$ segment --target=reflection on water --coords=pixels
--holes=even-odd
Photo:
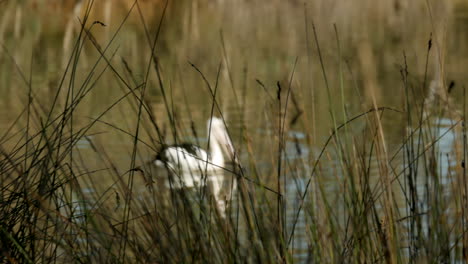
[[[454,127],[459,120],[455,120],[447,118],[441,118],[434,121],[433,130],[432,135],[438,139],[437,145],[439,157],[438,168],[440,175],[441,184],[445,186],[450,185],[451,178],[456,171],[457,164],[459,166],[459,161],[460,149],[456,149],[458,148],[457,142],[460,136],[456,132],[457,127]]]
[[[416,186],[416,203],[411,207],[408,203],[400,208],[404,215],[410,215],[416,212],[421,215],[421,221],[416,224],[408,219],[404,219],[403,224],[410,232],[410,234],[422,240],[422,237],[444,241],[444,246],[450,248],[456,248],[460,249],[460,245],[456,242],[460,239],[456,231],[451,237],[446,235],[447,228],[453,228],[457,225],[458,221],[457,217],[460,213],[453,204],[460,195],[461,182],[461,178],[463,174],[461,164],[463,159],[461,145],[461,129],[460,119],[454,119],[451,117],[442,117],[429,120],[431,125],[423,134],[426,149],[420,148],[420,155],[424,157],[420,162],[419,167]],[[411,237],[406,237],[409,243],[415,243],[417,246],[420,242]],[[412,256],[419,253],[413,249],[407,252],[408,256]],[[452,258],[452,263],[457,263],[461,261],[459,258]],[[446,225],[437,224],[434,227],[433,222],[443,221]],[[445,249],[433,247],[434,252]],[[411,196],[411,192],[406,192]]]
[[[169,171],[161,172],[166,169],[158,168],[156,170],[160,180],[164,182],[164,185],[167,190],[171,190],[179,191],[177,190],[186,191],[194,196],[189,199],[192,201],[199,201],[203,199],[203,197],[212,197],[218,211],[222,217],[226,217],[226,212],[232,201],[231,200],[235,192],[237,184],[236,183],[235,176],[230,172],[225,172],[222,170],[218,170],[213,172],[209,172],[205,174],[196,174],[188,172],[190,174],[183,176],[185,180],[181,180],[178,176]],[[195,179],[197,179],[197,184],[187,185],[191,183]],[[146,192],[147,188],[143,188],[140,192]]]

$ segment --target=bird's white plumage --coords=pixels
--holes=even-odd
[[[198,187],[203,185],[205,179],[212,184],[214,192],[218,192],[221,187],[218,175],[220,175],[225,163],[223,153],[227,154],[230,158],[236,161],[234,148],[230,139],[223,121],[219,118],[213,117],[207,121],[210,154],[198,147],[193,146],[189,149],[181,146],[174,146],[168,147],[163,150],[162,156],[164,156],[164,160],[156,160],[155,164],[159,166],[163,166],[167,168],[174,177],[172,183],[174,187]]]

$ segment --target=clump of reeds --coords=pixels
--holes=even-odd
[[[258,79],[257,83],[265,89],[269,106],[267,113],[271,134],[265,141],[271,151],[268,169],[262,169],[258,157],[256,136],[244,128],[238,144],[240,163],[226,169],[231,183],[231,190],[225,198],[229,205],[226,212],[220,212],[215,198],[206,187],[199,190],[167,188],[162,182],[163,174],[143,159],[145,151],[154,152],[161,146],[170,142],[178,143],[185,133],[197,138],[197,130],[192,126],[187,133],[179,123],[156,51],[158,38],[164,19],[164,12],[154,32],[145,32],[150,51],[143,78],[137,77],[127,59],[117,60],[108,49],[112,42],[102,46],[93,36],[93,28],[103,24],[88,21],[92,5],[91,1],[86,9],[81,28],[51,104],[47,106],[39,105],[31,78],[22,79],[28,90],[24,110],[9,130],[5,131],[1,139],[0,180],[0,258],[5,262],[113,262],[207,262],[219,263],[252,262],[294,262],[298,260],[310,262],[450,262],[463,260],[466,256],[466,201],[465,156],[466,150],[465,111],[452,111],[453,105],[443,96],[437,96],[438,104],[419,99],[418,94],[429,85],[427,73],[420,81],[412,82],[405,57],[401,65],[401,90],[405,99],[399,107],[378,106],[374,97],[370,108],[361,113],[349,114],[344,93],[344,75],[338,31],[335,27],[340,72],[332,76],[340,79],[341,99],[331,97],[330,73],[326,69],[318,35],[313,24],[313,41],[306,46],[315,46],[328,98],[331,132],[316,152],[311,138],[288,140],[289,128],[302,126],[305,134],[313,136],[317,113],[311,114],[306,111],[294,81],[297,64],[296,60],[286,80],[276,83],[275,94]],[[84,125],[74,124],[76,110],[108,70],[123,90],[123,95]],[[127,169],[121,171],[109,152],[93,141],[94,127],[99,124],[128,137],[131,142]],[[194,63],[190,65],[203,81],[210,98],[210,116],[223,114],[217,94],[222,66],[231,74],[223,42],[224,61],[217,70],[215,81],[210,81]],[[169,125],[163,129],[147,98],[150,75],[156,78],[156,85],[162,98]],[[132,110],[126,117],[133,122],[129,131],[105,121],[103,117],[121,103],[129,103]],[[401,130],[399,149],[390,149],[383,123],[388,115],[397,116]],[[84,47],[91,48],[98,54],[93,68],[87,73],[79,72]],[[100,171],[92,169],[77,144],[87,144],[100,166]],[[111,179],[112,185],[102,192],[96,175]],[[447,135],[453,135],[449,152],[440,145]],[[434,50],[431,40],[427,44],[426,66]],[[450,91],[439,79],[439,87],[444,95]],[[15,127],[22,127],[17,134],[12,133]],[[136,2],[132,10],[140,10]],[[291,152],[288,143],[295,145]],[[337,112],[334,103],[341,106]],[[148,140],[144,133],[152,135]]]

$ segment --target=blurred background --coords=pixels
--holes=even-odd
[[[465,72],[468,61],[468,4],[464,1],[414,1],[396,0],[376,1],[362,0],[350,2],[321,0],[301,1],[182,1],[169,2],[155,50],[161,72],[162,83],[171,104],[174,117],[182,124],[180,135],[191,136],[190,121],[202,135],[211,110],[211,95],[203,79],[190,64],[194,64],[214,87],[219,67],[220,71],[217,89],[217,98],[227,121],[232,127],[237,141],[241,141],[242,123],[260,144],[262,137],[254,136],[273,128],[277,82],[287,91],[290,86],[292,93],[288,111],[288,120],[301,115],[292,129],[305,134],[313,144],[322,144],[334,124],[374,107],[384,106],[405,110],[405,86],[401,72],[406,66],[408,73],[407,81],[415,99],[428,98],[430,106],[436,98],[449,103],[455,111],[461,111],[463,94],[462,89],[468,78]],[[62,82],[69,85],[70,77],[64,75],[80,30],[80,25],[89,3],[85,1],[30,1],[0,1],[0,41],[2,48],[0,55],[0,112],[0,127],[6,128],[25,107],[29,87],[26,80],[30,78],[37,105],[47,112]],[[129,83],[137,85],[143,83],[151,57],[151,46],[163,13],[165,2],[159,1],[104,0],[93,3],[86,26],[101,47],[109,46],[105,53],[116,69]],[[95,117],[126,92],[119,80],[112,71],[107,70],[94,85],[92,91],[80,104],[74,122],[83,124]],[[83,84],[92,70],[106,68],[94,44],[89,41],[84,43],[73,82],[78,87]],[[156,71],[149,71],[146,100],[151,104],[153,113],[162,128],[169,120]],[[104,116],[106,120],[128,131],[133,130],[128,104],[122,103]],[[389,140],[400,136],[406,125],[398,114],[391,114],[383,120]],[[122,134],[109,131],[104,139],[117,143]],[[63,105],[67,94],[61,93],[58,103]],[[431,39],[432,47],[428,54],[428,43]],[[454,83],[454,89],[447,90],[450,83]],[[132,76],[126,73],[127,66],[131,70]],[[96,20],[104,23],[92,25]]]
[[[219,96],[224,108],[242,108],[246,111],[258,112],[259,102],[266,101],[267,95],[255,80],[260,80],[273,95],[278,81],[287,86],[294,68],[292,84],[304,111],[318,123],[323,124],[329,119],[324,110],[328,109],[326,90],[317,48],[318,42],[331,93],[339,95],[342,86],[345,94],[347,111],[355,113],[372,105],[373,99],[380,106],[384,105],[397,107],[401,105],[402,84],[400,71],[407,63],[409,74],[409,81],[423,90],[428,87],[421,87],[424,76],[428,42],[432,35],[433,48],[429,58],[428,79],[445,88],[452,79],[460,87],[466,80],[464,72],[466,64],[467,19],[468,5],[463,1],[407,1],[401,0],[371,1],[361,0],[351,3],[343,1],[240,1],[175,1],[169,3],[155,51],[160,63],[166,85],[175,99],[184,94],[191,94],[190,103],[203,112],[207,92],[199,75],[188,63],[193,63],[213,82],[220,64]],[[44,95],[41,99],[47,100],[47,94],[58,87],[80,29],[80,18],[85,12],[87,3],[80,1],[32,1],[1,1],[0,44],[2,42],[0,87],[2,95],[1,106],[8,110],[3,118],[10,114],[15,115],[12,109],[21,104],[15,103],[27,90],[18,79],[18,68],[25,73],[32,72],[33,91]],[[105,0],[94,3],[88,23],[98,20],[107,25],[92,27],[93,34],[102,47],[109,43],[123,21],[128,16],[108,51],[121,68],[120,57],[126,61],[136,76],[144,77],[149,60],[151,41],[145,32],[146,27],[150,38],[154,37],[165,3],[161,1],[140,0],[137,8],[132,1],[115,1]],[[88,109],[90,115],[118,96],[117,85],[111,81],[99,83]],[[94,66],[98,53],[91,45],[84,47],[79,67],[82,76]],[[149,94],[155,104],[159,97],[156,78],[150,76]],[[237,91],[237,100],[231,100],[233,91]],[[454,89],[453,94],[461,95],[461,89]],[[316,30],[317,43],[314,36]]]

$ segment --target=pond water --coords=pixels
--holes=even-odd
[[[307,212],[298,212],[307,185],[311,201],[324,199],[317,192],[325,193],[338,212],[347,205],[340,194],[345,184],[346,169],[354,169],[345,162],[369,150],[375,139],[385,142],[368,161],[371,187],[378,194],[383,170],[393,170],[392,176],[408,173],[405,161],[419,155],[402,148],[405,136],[413,134],[414,144],[423,138],[420,151],[431,146],[431,139],[437,138],[437,166],[447,198],[454,183],[463,151],[460,131],[464,100],[463,90],[468,79],[468,5],[454,1],[412,1],[383,1],[379,4],[364,0],[359,6],[338,1],[314,1],[304,3],[297,1],[179,1],[170,4],[158,30],[165,4],[155,1],[143,1],[141,7],[104,1],[96,4],[86,25],[98,45],[87,39],[77,57],[73,47],[80,32],[80,18],[86,6],[55,7],[0,1],[0,45],[0,127],[3,149],[13,148],[28,123],[23,113],[28,109],[28,92],[32,94],[30,126],[38,130],[50,111],[56,114],[62,112],[70,98],[80,96],[83,89],[90,90],[78,105],[68,128],[72,133],[100,118],[75,147],[80,161],[75,164],[77,172],[97,171],[81,183],[90,185],[113,194],[116,184],[115,178],[105,176],[110,165],[121,176],[131,169],[135,132],[139,121],[137,100],[130,90],[144,85],[146,107],[141,115],[140,138],[135,166],[142,166],[153,159],[161,143],[188,142],[207,147],[206,120],[212,115],[224,117],[246,175],[254,189],[262,185],[278,191],[278,160],[282,160],[280,168],[280,189],[284,196],[286,237],[296,228],[292,244],[295,259],[305,262],[311,259]],[[377,123],[375,113],[363,115],[340,130],[338,140],[331,140],[322,156],[321,152],[334,128],[374,107],[387,107]],[[401,189],[394,193],[403,218],[408,213],[407,198]],[[146,192],[148,177],[146,173],[142,182],[134,184],[137,192]],[[426,192],[425,179],[418,178],[419,194]],[[154,50],[158,67],[151,57],[151,49],[156,33],[158,37]],[[315,162],[320,156],[321,162],[309,187]],[[405,184],[403,179],[392,178],[396,189]],[[426,120],[422,129],[417,126],[420,116]],[[381,156],[392,160],[383,168]],[[423,176],[426,165],[421,161],[418,165]],[[104,52],[106,59],[101,58],[98,48]],[[285,138],[280,148],[278,138]],[[428,43],[431,39],[431,48],[428,54]],[[419,116],[422,107],[427,112]],[[224,175],[228,182],[233,176]],[[422,204],[421,211],[429,209]],[[409,122],[407,112],[412,112]]]

